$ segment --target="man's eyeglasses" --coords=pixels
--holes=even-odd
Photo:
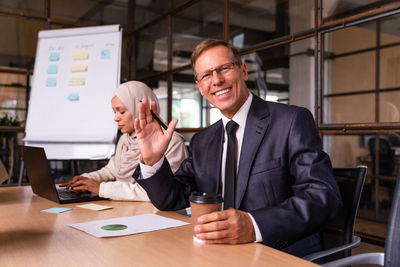
[[[221,75],[225,75],[229,73],[235,66],[236,65],[240,66],[240,63],[238,62],[231,62],[219,66],[215,68],[195,75],[195,80],[199,82],[199,83],[206,84],[210,82],[212,78],[214,70],[215,71]]]

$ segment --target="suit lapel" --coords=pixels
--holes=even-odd
[[[269,115],[268,108],[266,102],[257,97],[253,95],[252,103],[247,117],[245,130],[241,150],[237,180],[237,185],[236,198],[235,208],[239,208],[246,190],[252,166],[259,147],[269,126],[270,120],[267,119]]]
[[[222,154],[224,139],[224,134],[222,120],[216,123],[220,123],[219,127],[216,127],[214,138],[212,138],[208,144],[209,145],[203,149],[207,149],[207,160],[204,162],[207,162],[207,179],[210,179],[211,183],[211,192],[217,193],[220,185],[221,168]]]

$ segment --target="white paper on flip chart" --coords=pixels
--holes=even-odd
[[[121,217],[104,220],[91,221],[87,222],[70,224],[68,225],[80,230],[88,233],[96,237],[111,237],[128,235],[159,230],[187,225],[188,223],[174,219],[169,218],[153,214],[144,214],[142,215]],[[104,226],[109,226],[111,225],[120,225],[127,226],[126,229],[118,230],[103,230]]]

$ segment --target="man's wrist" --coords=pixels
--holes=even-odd
[[[257,224],[252,215],[248,212],[248,214],[251,220],[252,220],[254,233],[255,237],[254,243],[255,242],[261,242],[263,241],[262,238],[260,230]]]
[[[161,167],[165,158],[163,155],[159,161],[155,163],[151,166],[147,165],[148,164],[143,163],[143,159],[141,157],[139,161],[141,173],[141,179],[145,179],[150,177],[156,173]]]
[[[156,159],[155,158],[147,159],[142,158],[142,163],[148,166],[152,166],[154,165],[162,159],[162,156]]]

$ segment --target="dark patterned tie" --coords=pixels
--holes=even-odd
[[[237,131],[238,124],[232,120],[226,124],[226,130],[228,138],[226,158],[225,174],[224,205],[224,209],[227,209],[231,207],[234,208],[235,200],[236,176],[236,148],[237,144],[235,132]]]

